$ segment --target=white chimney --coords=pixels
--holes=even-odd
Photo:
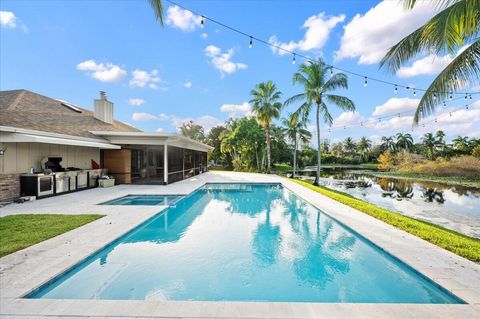
[[[100,99],[95,99],[94,102],[94,117],[106,123],[111,124],[113,123],[113,103],[107,100],[106,94],[104,91],[100,91]]]

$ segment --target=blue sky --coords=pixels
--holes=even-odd
[[[293,65],[291,55],[283,55],[260,43],[254,43],[253,48],[248,48],[249,39],[206,21],[204,29],[200,28],[200,18],[165,2],[165,24],[163,28],[157,23],[147,1],[7,1],[1,0],[0,57],[0,89],[5,90],[23,88],[91,109],[99,90],[104,90],[115,105],[115,118],[146,131],[174,131],[181,122],[192,119],[208,128],[224,121],[230,116],[240,116],[248,112],[249,91],[259,82],[273,80],[286,98],[301,90],[291,84],[292,75],[302,60]],[[178,1],[184,6],[256,36],[313,58],[321,56],[330,64],[369,76],[424,89],[454,55],[419,56],[395,75],[378,69],[378,61],[387,48],[420,25],[435,13],[433,7],[421,5],[411,12],[404,12],[397,1]],[[421,92],[414,96],[412,91],[401,90],[394,95],[393,87],[371,81],[364,88],[364,79],[350,76],[350,89],[342,92],[355,102],[358,113],[344,113],[332,107],[335,120],[331,131],[324,125],[323,136],[335,141],[350,136],[357,138],[364,135],[374,139],[400,131],[409,132],[416,137],[427,131],[443,129],[450,138],[458,134],[480,136],[480,102],[450,115],[450,111],[466,106],[463,97],[447,103],[447,108],[428,118],[418,128],[411,132],[411,117]],[[283,113],[294,110],[296,106],[291,104]],[[475,82],[469,90],[480,90]],[[401,112],[400,116],[385,116]]]

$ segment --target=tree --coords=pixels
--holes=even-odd
[[[303,102],[295,113],[307,120],[313,107],[316,106],[316,123],[317,145],[317,167],[314,185],[319,185],[320,170],[321,164],[321,152],[320,117],[326,123],[331,124],[333,119],[325,102],[333,104],[345,111],[355,111],[355,104],[347,97],[330,93],[339,88],[348,89],[348,79],[346,74],[342,73],[336,73],[327,80],[327,73],[330,74],[330,68],[320,59],[316,62],[309,61],[307,64],[300,65],[298,71],[293,74],[293,84],[300,84],[303,88],[303,92],[293,96],[286,101],[285,105],[298,102]]]
[[[308,143],[311,137],[311,133],[305,129],[305,122],[300,119],[296,115],[292,113],[288,113],[288,118],[284,118],[282,121],[282,125],[284,125],[284,131],[286,135],[294,145],[293,160],[293,171],[292,178],[295,178],[296,168],[297,164],[296,157],[297,159],[298,141],[299,141],[303,144]]]
[[[431,133],[427,133],[423,136],[422,140],[427,152],[427,154],[426,154],[429,159],[433,159],[435,158],[436,140],[433,134]]]
[[[382,151],[386,151],[395,152],[396,150],[396,144],[394,140],[394,137],[388,137],[384,136],[381,138],[382,144],[381,142],[381,147]]]
[[[422,26],[408,35],[390,49],[380,63],[380,67],[386,66],[391,73],[396,73],[401,66],[415,56],[422,53],[436,54],[447,52],[455,56],[440,74],[435,78],[421,98],[414,117],[414,123],[418,124],[420,119],[432,113],[440,101],[445,99],[452,92],[462,88],[478,81],[480,73],[480,39],[478,35],[480,27],[480,0],[439,0],[435,5],[442,10]],[[412,9],[416,4],[417,0],[405,0],[406,9]],[[459,47],[467,46],[463,51],[459,53]]]
[[[280,111],[283,106],[279,101],[281,97],[281,92],[277,90],[276,85],[271,81],[267,81],[269,82],[257,84],[255,88],[251,92],[252,99],[248,102],[252,105],[252,110],[259,124],[263,126],[265,130],[266,140],[267,171],[267,173],[270,173],[271,167],[271,154],[270,141],[271,137],[270,130],[272,119],[278,119],[280,116]]]
[[[346,153],[350,156],[354,155],[354,154],[356,150],[356,146],[351,137],[346,137],[343,143],[343,147]]]
[[[197,141],[201,142],[205,141],[204,129],[201,125],[197,124],[192,121],[188,121],[183,123],[182,124],[179,128],[182,135],[190,138]]]
[[[401,133],[397,133],[396,138],[397,139],[396,144],[396,148],[398,149],[402,149],[406,151],[412,151],[414,146],[413,139],[411,135],[412,134],[407,133],[405,134]]]
[[[461,136],[459,136],[452,140],[454,149],[459,152],[459,153],[464,154],[468,153],[469,149],[469,143],[468,138],[467,136],[463,137]]]
[[[444,156],[446,155],[446,151],[447,147],[445,140],[444,141],[445,134],[442,130],[438,130],[435,134],[436,142],[436,147],[443,157]]]
[[[163,5],[162,0],[149,0],[149,2],[153,10],[157,20],[163,27]]]
[[[222,140],[228,132],[227,128],[225,126],[219,125],[214,127],[209,131],[209,132],[206,138],[206,143],[215,148],[212,151],[207,154],[209,154],[209,158],[214,160],[216,164],[221,163],[225,166],[223,155],[221,151],[221,142]]]
[[[372,142],[367,138],[365,137],[363,137],[357,142],[356,147],[362,157],[363,160],[366,161],[368,160],[368,154],[372,146]]]

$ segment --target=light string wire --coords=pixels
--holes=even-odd
[[[291,54],[293,58],[293,62],[294,64],[297,56],[307,61],[315,63],[315,60],[307,56],[303,55],[291,50],[286,49],[283,47],[267,41],[247,33],[236,28],[197,12],[175,2],[170,0],[165,0],[165,1],[182,9],[190,12],[193,14],[201,17],[201,25],[203,26],[205,21],[209,21],[231,31],[245,36],[249,42],[249,47],[253,46],[253,41],[255,41],[282,51]],[[418,88],[413,86],[405,85],[384,80],[364,75],[325,63],[326,66],[331,69],[331,73],[334,70],[340,71],[348,74],[363,78],[366,84],[368,79],[369,80],[393,86],[396,88],[401,88],[409,90],[411,89],[417,91],[426,92],[428,89]],[[480,94],[480,91],[474,92],[445,92],[433,91],[437,94],[444,93],[452,95],[463,95],[467,96],[476,94]]]
[[[412,126],[412,128],[407,131],[403,131],[403,133],[409,132],[413,132],[416,130],[423,130],[429,124],[436,123],[440,123],[439,117],[444,115],[449,114],[449,117],[453,117],[455,113],[464,110],[469,110],[469,107],[479,100],[476,100],[469,103],[464,106],[451,110],[446,111],[442,113],[438,114],[431,120],[418,125],[417,127]],[[370,119],[365,121],[361,122],[363,124],[358,124],[358,121],[357,124],[343,125],[333,126],[329,128],[325,134],[329,134],[333,131],[337,131],[349,129],[360,126],[368,128],[368,125],[379,122],[375,119]],[[415,111],[405,111],[413,114]],[[350,123],[355,123],[354,121]],[[397,115],[398,117],[398,112]]]

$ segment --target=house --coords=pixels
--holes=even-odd
[[[100,92],[100,97],[94,100],[94,108],[93,112],[67,102],[48,97],[26,90],[0,91],[0,201],[14,198],[20,196],[20,176],[32,171],[43,171],[46,158],[51,157],[61,158],[61,165],[72,170],[83,170],[92,169],[92,163],[98,163],[116,178],[116,183],[161,184],[171,183],[206,171],[207,153],[213,147],[176,134],[166,133],[147,133],[127,124],[114,120],[114,104],[108,100],[104,92]]]

